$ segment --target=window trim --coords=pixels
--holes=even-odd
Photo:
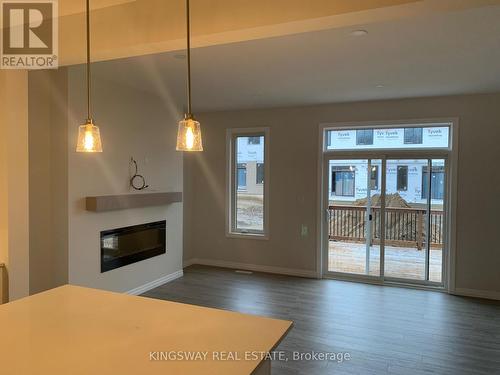
[[[227,129],[226,134],[226,228],[226,237],[233,238],[269,240],[269,210],[270,165],[270,127],[256,127],[254,128],[235,128]],[[242,231],[236,230],[236,216],[234,210],[236,206],[236,194],[237,190],[235,177],[236,169],[235,156],[236,146],[235,142],[237,137],[243,136],[264,136],[264,187],[263,191],[264,197],[264,220],[263,231]]]
[[[320,155],[331,154],[345,154],[354,153],[352,154],[375,153],[381,154],[388,153],[392,154],[401,153],[406,153],[410,154],[421,153],[426,154],[430,152],[434,153],[453,154],[453,147],[457,148],[456,141],[458,133],[458,118],[438,118],[434,119],[429,119],[406,120],[394,121],[376,121],[323,123],[319,123],[320,133],[319,139],[321,148]],[[389,129],[412,128],[414,127],[430,128],[437,127],[448,127],[449,131],[448,138],[448,147],[435,147],[431,148],[421,147],[383,148],[364,148],[328,149],[328,134],[329,131],[374,129]]]

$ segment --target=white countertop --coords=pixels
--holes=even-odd
[[[0,306],[0,373],[8,375],[77,375],[180,374],[210,374],[225,375],[250,374],[261,363],[261,359],[245,360],[245,351],[266,352],[272,350],[291,328],[292,322],[188,305],[73,286],[65,286]],[[207,360],[193,361],[151,360],[150,352],[171,352],[208,352]],[[238,353],[239,360],[214,360],[214,355],[221,357],[223,353]]]

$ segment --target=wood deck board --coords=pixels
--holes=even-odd
[[[425,251],[418,250],[414,248],[387,246],[385,248],[385,275],[393,277],[417,280],[423,280],[425,267]],[[329,253],[328,266],[329,271],[344,272],[358,274],[364,274],[365,270],[366,245],[358,243],[334,241],[329,241]],[[430,267],[429,269],[431,281],[441,282],[442,256],[442,250],[431,249],[430,256]],[[370,275],[378,276],[380,271],[380,246],[372,246],[370,253]]]

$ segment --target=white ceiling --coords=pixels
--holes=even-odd
[[[193,103],[195,112],[234,109],[303,105],[350,101],[476,93],[500,92],[500,6],[491,6],[478,9],[446,13],[429,16],[344,28],[194,49],[193,54]],[[183,51],[95,63],[94,79],[112,80],[140,89],[157,93],[172,105],[182,107],[185,95],[185,61],[176,57]],[[365,29],[370,33],[363,37],[353,37],[350,32],[356,29]]]

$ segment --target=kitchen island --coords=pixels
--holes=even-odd
[[[115,375],[206,374],[229,375],[270,374],[270,353],[284,337],[292,326],[292,322],[184,304],[67,285],[0,306],[0,365],[2,374],[23,375]]]

